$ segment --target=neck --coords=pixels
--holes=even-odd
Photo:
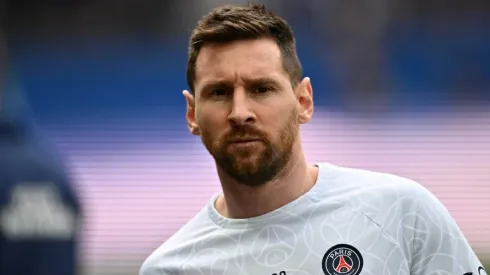
[[[227,176],[224,171],[218,168],[218,175],[222,185],[223,195],[219,196],[215,203],[216,208],[219,213],[225,217],[238,219],[256,217],[268,213],[285,205],[295,200],[312,188],[316,181],[318,174],[318,167],[308,165],[299,144],[296,151],[301,153],[293,155],[288,163],[280,174],[273,180],[260,186],[248,186],[239,183]]]

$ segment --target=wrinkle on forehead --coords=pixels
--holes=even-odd
[[[224,44],[210,44],[202,48],[196,62],[196,87],[199,87],[201,83],[220,80],[234,82],[250,79],[264,77],[274,77],[272,78],[283,77],[289,78],[283,68],[281,52],[275,41],[271,39],[257,39],[253,40],[236,41]]]

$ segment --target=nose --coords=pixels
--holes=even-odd
[[[236,89],[234,93],[233,92],[233,97],[231,101],[231,110],[228,119],[232,125],[241,125],[255,122],[256,118],[254,112],[252,111],[250,99],[248,97],[246,92],[240,89]]]

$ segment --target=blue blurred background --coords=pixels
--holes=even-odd
[[[18,85],[29,101],[36,122],[62,153],[81,192],[86,216],[83,241],[83,260],[88,274],[134,274],[146,256],[206,204],[211,195],[220,190],[212,161],[198,139],[188,134],[184,119],[185,103],[180,91],[186,88],[185,76],[188,37],[197,20],[212,8],[223,3],[237,3],[246,1],[194,0],[138,1],[120,0],[18,1],[6,1],[2,6],[12,67]],[[270,0],[262,2],[288,20],[295,31],[299,54],[306,75],[312,78],[316,110],[313,122],[303,128],[303,137],[310,162],[323,161],[398,174],[418,180],[436,194],[446,205],[482,259],[490,259],[490,4],[485,0],[458,1],[414,0],[328,1],[322,0],[289,1]]]

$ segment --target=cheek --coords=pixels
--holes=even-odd
[[[267,117],[263,124],[263,129],[274,142],[282,142],[281,139],[283,139],[284,131],[289,128],[292,122],[290,120],[291,114],[289,110],[287,114],[280,112],[278,112],[278,114],[271,115]]]
[[[286,142],[286,139],[294,138],[292,136],[296,135],[299,127],[299,114],[296,105],[284,111],[283,115],[276,118],[276,122],[275,129],[276,131],[275,136],[281,140],[281,142]]]
[[[220,115],[217,111],[212,112],[214,108],[210,108],[207,106],[200,106],[202,107],[196,109],[196,123],[200,126],[198,127],[206,128],[210,128],[217,127],[217,126],[220,122]]]
[[[287,125],[295,122],[291,120],[297,119],[297,115],[298,113],[296,105],[289,104],[282,106],[272,106],[268,108],[267,113],[262,116],[267,122],[265,124],[272,125],[275,130],[282,128]]]
[[[202,134],[212,139],[218,138],[222,132],[226,129],[226,124],[223,124],[223,123],[222,119],[220,119],[218,114],[217,113],[204,115],[203,113],[199,113],[201,114],[196,114],[196,122]]]

